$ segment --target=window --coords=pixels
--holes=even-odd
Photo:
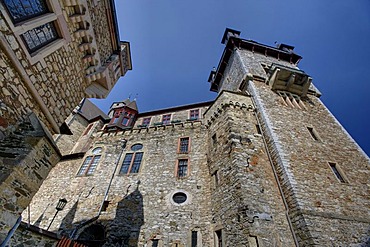
[[[317,141],[319,140],[318,135],[317,135],[315,130],[311,127],[307,127],[308,130],[312,138]]]
[[[197,247],[198,245],[197,246],[198,238],[198,232],[196,231],[192,231],[191,234],[191,247]]]
[[[333,163],[329,162],[329,164],[333,172],[337,178],[341,183],[346,183],[345,179],[344,178],[339,169],[339,168],[336,163]]]
[[[193,120],[198,120],[199,118],[199,109],[193,109],[195,110],[190,110],[190,119]]]
[[[171,116],[171,114],[165,114],[167,115],[163,115],[162,118],[162,124],[167,125],[165,124],[170,124]]]
[[[118,115],[117,117],[113,118],[113,119],[112,123],[115,124],[117,124],[119,119]]]
[[[179,143],[179,145],[178,152],[184,154],[189,152],[189,137],[182,137],[184,138],[180,138]]]
[[[139,172],[142,159],[143,155],[143,152],[135,152],[142,149],[143,145],[141,144],[133,144],[135,145],[131,146],[131,150],[135,153],[127,153],[124,158],[119,174],[124,174],[137,173]]]
[[[217,137],[215,133],[212,137],[212,144],[215,146],[217,143]]]
[[[127,126],[129,122],[129,118],[125,117],[124,117],[122,121],[122,125],[125,126]]]
[[[219,184],[219,177],[218,170],[217,170],[213,173],[214,187],[217,187]]]
[[[256,129],[258,134],[262,134],[262,132],[259,124],[254,125],[256,126]]]
[[[224,246],[222,244],[223,241],[222,240],[222,231],[221,229],[216,231],[215,232],[215,247],[220,247]]]
[[[92,175],[94,172],[100,160],[101,156],[102,148],[95,148],[91,153],[93,154],[89,156],[84,160],[84,161],[77,175],[81,176],[84,175]]]
[[[178,192],[174,194],[172,198],[175,203],[180,204],[185,203],[187,199],[187,195],[185,193],[181,192]]]
[[[59,38],[57,33],[56,28],[53,22],[50,22],[34,28],[22,34],[21,36],[24,41],[27,48],[30,53],[31,53],[39,49],[55,40]]]
[[[179,159],[178,162],[177,173],[177,177],[182,178],[182,177],[186,177],[187,176],[188,164],[188,159]]]
[[[46,0],[4,0],[2,1],[13,22],[14,23],[18,23],[25,20],[42,15],[43,14],[50,12],[45,1]]]
[[[60,5],[60,1],[42,0],[0,0],[4,8],[0,8],[0,10],[20,45],[25,52],[25,54],[30,63],[33,64],[40,62],[46,66],[44,58],[64,46],[67,42],[71,41],[71,38],[66,20],[63,15],[62,9]]]
[[[148,118],[144,118],[142,122],[142,125],[146,126],[150,125],[151,117],[146,117]]]
[[[152,239],[152,247],[158,247],[159,245],[159,240],[157,239]]]
[[[101,211],[106,211],[109,205],[110,201],[104,201],[102,206]]]

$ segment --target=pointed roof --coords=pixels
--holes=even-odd
[[[137,105],[136,100],[131,101],[129,98],[126,99],[120,102],[113,102],[110,108],[110,111],[114,109],[123,107],[124,106],[136,111],[138,111],[138,109]]]
[[[101,110],[94,104],[88,99],[86,97],[82,102],[78,110],[78,113],[88,121],[92,121],[98,118],[102,118],[103,121],[108,120],[110,120],[110,118]]]

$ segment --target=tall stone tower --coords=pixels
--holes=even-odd
[[[227,29],[222,40],[226,46],[218,66],[210,75],[211,90],[219,93],[214,101],[193,104],[139,113],[135,101],[114,102],[107,116],[86,101],[79,107],[70,126],[77,136],[68,140],[60,138],[57,143],[59,147],[68,145],[60,162],[53,168],[32,200],[29,211],[24,211],[22,217],[37,228],[38,235],[46,229],[50,242],[58,242],[58,233],[88,246],[211,247],[330,246],[369,246],[369,169],[369,159],[320,101],[320,92],[315,88],[309,75],[296,67],[301,57],[293,52],[294,47],[282,44],[277,47],[266,46],[250,40],[241,39],[235,30]],[[15,234],[14,243],[24,243],[23,239],[37,239],[24,231]],[[64,197],[68,202],[63,210],[55,217],[54,204]]]
[[[214,192],[212,205],[216,220],[220,225],[220,229],[215,236],[227,246],[241,246],[242,242],[256,245],[262,242],[271,246],[281,242],[283,246],[323,246],[339,245],[344,247],[356,243],[369,244],[369,159],[320,100],[320,93],[313,84],[310,76],[296,66],[301,58],[293,52],[294,47],[282,43],[275,48],[240,38],[238,31],[226,29],[222,41],[226,46],[217,70],[210,73],[211,90],[219,93],[219,98],[206,114],[209,128],[209,166],[216,185]],[[251,111],[234,110],[243,107]]]

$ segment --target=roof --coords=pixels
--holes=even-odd
[[[179,111],[187,109],[203,107],[211,105],[214,101],[213,99],[212,101],[202,102],[193,104],[177,106],[169,108],[161,109],[156,110],[152,111],[145,112],[138,114],[138,117],[142,117],[147,116],[160,114],[164,113],[171,112]]]
[[[82,102],[78,110],[78,114],[79,114],[83,117],[88,121],[91,122],[97,119],[97,118],[101,118],[103,121],[107,121],[111,119],[101,110],[94,104],[88,99],[86,97]]]
[[[138,111],[138,109],[137,105],[136,100],[131,101],[129,98],[122,101],[118,102],[113,102],[110,107],[110,112],[113,109],[124,107],[127,107],[133,110]],[[123,102],[124,106],[118,104]],[[116,105],[117,104],[119,105]]]
[[[284,44],[280,44],[277,48],[259,43],[255,41],[239,38],[240,32],[232,29],[227,28],[222,39],[222,43],[226,43],[222,56],[216,71],[211,71],[208,81],[212,84],[210,90],[217,92],[219,84],[222,78],[231,56],[235,47],[244,49],[249,50],[253,52],[263,54],[267,56],[274,57],[280,60],[289,62],[297,65],[302,58],[302,57],[297,54],[293,52],[294,47],[289,45]]]

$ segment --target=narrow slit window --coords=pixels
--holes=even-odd
[[[308,130],[311,136],[314,140],[318,141],[319,139],[316,133],[315,134],[315,130],[311,127],[307,127]]]
[[[215,146],[217,143],[217,137],[215,133],[212,137],[212,144]]]
[[[159,240],[157,239],[153,239],[152,242],[152,247],[158,247],[159,245]]]
[[[329,162],[329,164],[333,172],[337,178],[341,183],[346,183],[346,182],[343,176],[339,170],[337,165],[338,164]]]
[[[198,242],[198,231],[192,231],[191,234],[191,247],[197,247],[198,245],[197,246]]]
[[[256,129],[258,134],[262,134],[262,132],[259,124],[256,124]]]

